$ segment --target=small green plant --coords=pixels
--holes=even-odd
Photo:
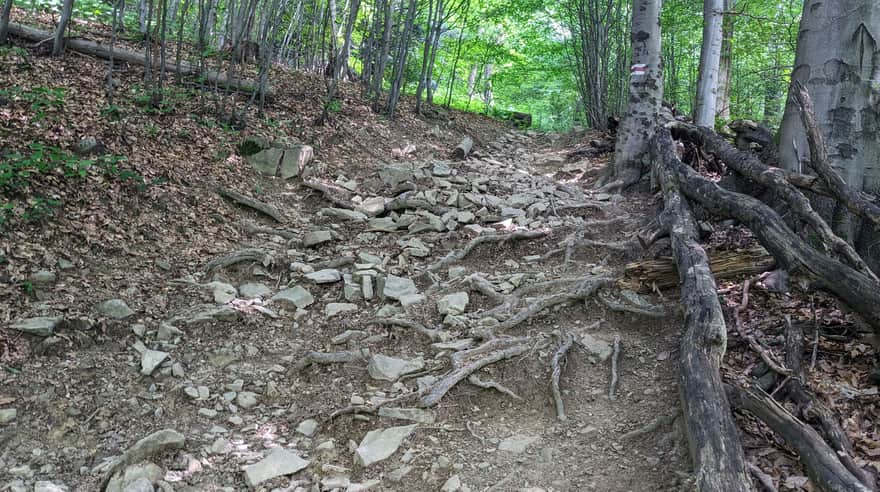
[[[327,105],[327,110],[330,112],[335,113],[339,113],[341,110],[341,101],[337,99],[333,99],[333,100],[328,102]]]
[[[27,294],[32,294],[35,290],[33,283],[29,281],[24,281],[22,282],[21,282],[20,286],[23,292]]]
[[[45,219],[54,215],[55,209],[62,204],[59,200],[37,196],[30,200],[28,206],[25,210],[22,219],[28,223],[34,223],[43,221]]]
[[[122,110],[118,105],[112,104],[102,109],[101,112],[102,117],[106,118],[112,121],[117,121],[121,119],[123,114]]]
[[[65,88],[52,88],[43,86],[39,86],[26,90],[19,86],[13,86],[7,89],[0,89],[0,98],[26,103],[35,114],[35,119],[41,120],[46,118],[48,110],[61,108],[64,106]]]
[[[14,209],[14,205],[10,202],[5,202],[0,205],[0,231],[5,230],[13,215]],[[1,261],[5,257],[0,256]],[[4,262],[0,261],[0,265]]]

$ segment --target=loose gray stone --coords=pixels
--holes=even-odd
[[[45,270],[41,270],[30,275],[29,281],[36,286],[41,286],[45,287],[54,284],[56,281],[57,276],[53,272]]]
[[[388,275],[385,279],[383,291],[384,296],[393,299],[398,300],[403,296],[410,294],[417,294],[418,290],[414,282],[410,279],[392,275]]]
[[[378,380],[383,380],[393,382],[397,381],[402,375],[422,370],[424,367],[424,361],[420,358],[412,360],[408,360],[390,357],[380,354],[376,354],[372,356],[368,365],[368,372],[371,377]]]
[[[435,420],[435,415],[432,411],[416,408],[403,408],[381,407],[380,406],[378,414],[380,417],[384,417],[410,421],[427,424],[432,424]]]
[[[185,335],[182,331],[172,325],[168,323],[161,323],[156,336],[158,340],[171,340],[177,337]]]
[[[337,345],[346,343],[352,340],[360,340],[367,337],[368,333],[364,331],[360,330],[347,330],[342,333],[338,335],[331,339],[331,343]]]
[[[460,477],[456,474],[447,479],[439,491],[443,492],[458,492],[462,490],[462,483]]]
[[[368,224],[368,230],[375,232],[387,232],[392,233],[397,231],[398,225],[393,218],[389,217],[377,217],[370,220]]]
[[[216,455],[221,454],[225,454],[228,446],[230,444],[228,440],[222,437],[215,440],[208,449],[208,453]]]
[[[256,171],[261,175],[273,177],[277,174],[280,162],[284,154],[284,150],[279,148],[267,148],[245,157],[246,162]]]
[[[318,429],[318,422],[313,419],[308,419],[303,421],[298,425],[296,431],[308,437],[312,437]]]
[[[358,211],[339,208],[324,208],[320,210],[322,215],[355,222],[363,222],[367,220],[367,216],[363,213]]]
[[[140,477],[130,482],[126,483],[125,487],[122,490],[122,492],[155,492],[155,488],[150,480],[144,477]],[[110,490],[108,486],[108,491]]]
[[[245,409],[249,409],[257,405],[257,396],[254,392],[243,391],[239,392],[236,398],[236,403],[241,407]]]
[[[539,436],[532,436],[514,435],[503,440],[498,447],[499,451],[507,452],[513,454],[521,454],[526,451],[527,448],[539,440]]]
[[[251,299],[261,298],[269,296],[272,292],[270,288],[264,284],[260,283],[246,283],[239,286],[238,291],[241,298],[250,300]]]
[[[418,424],[414,424],[406,426],[394,427],[378,430],[373,430],[367,433],[355,451],[355,461],[362,466],[366,467],[383,460],[395,453],[405,439],[415,430]]]
[[[413,180],[415,178],[411,166],[407,165],[390,165],[378,170],[379,179],[386,185],[390,187],[394,187],[400,183]]]
[[[361,281],[362,293],[363,298],[368,301],[373,299],[374,295],[373,284],[373,277],[369,276],[364,276]]]
[[[318,284],[336,283],[342,279],[342,275],[340,271],[335,269],[325,269],[314,272],[305,275],[306,278]]]
[[[236,298],[238,293],[236,288],[229,284],[221,282],[212,282],[208,285],[211,285],[214,302],[218,304],[224,304]]]
[[[439,177],[447,177],[451,175],[452,171],[449,162],[445,161],[435,161],[433,165],[432,172],[433,175]]]
[[[63,317],[35,317],[22,320],[11,325],[12,329],[33,335],[46,337],[50,336],[54,333],[54,329],[63,321]]]
[[[145,375],[149,375],[170,355],[166,352],[151,350],[147,350],[142,353],[141,370],[141,374]]]
[[[399,300],[402,306],[406,307],[422,303],[427,299],[423,294],[408,294],[400,297]]]
[[[309,306],[315,302],[314,297],[304,288],[298,285],[281,291],[271,298],[272,302],[277,302],[288,308],[293,307],[303,309]]]
[[[72,262],[64,258],[59,258],[57,264],[58,264],[58,268],[62,270],[70,270],[75,268],[75,264]]]
[[[37,481],[34,486],[34,492],[67,492],[69,489],[65,486],[56,484],[52,482],[46,481]]]
[[[307,467],[310,462],[303,459],[298,455],[286,450],[282,448],[275,448],[262,460],[252,465],[244,466],[245,480],[248,486],[254,488],[260,484],[275,477],[293,474]]]
[[[329,318],[337,315],[343,313],[357,311],[359,305],[351,303],[330,303],[325,306],[325,316]]]
[[[100,313],[106,316],[117,319],[124,319],[134,314],[134,311],[130,309],[123,299],[110,299],[99,304],[97,308]]]
[[[369,197],[364,200],[356,209],[368,216],[373,217],[377,216],[385,211],[385,197]]]
[[[600,359],[602,361],[606,361],[612,354],[612,348],[610,344],[589,334],[584,334],[581,338],[581,343],[583,348]]]
[[[211,305],[204,304],[194,306],[188,311],[169,320],[169,324],[179,322],[185,325],[189,326],[220,321],[234,321],[238,319],[238,311],[230,305]]]
[[[469,293],[461,291],[446,295],[437,301],[437,308],[439,313],[444,315],[448,314],[455,315],[460,315],[464,313],[469,302]]]
[[[7,408],[5,409],[0,409],[0,425],[8,424],[14,421],[17,417],[17,408]]]
[[[314,151],[312,147],[307,145],[301,145],[289,147],[285,149],[280,163],[280,176],[285,180],[299,175],[305,171],[309,164],[314,158]]]
[[[314,247],[333,240],[333,236],[331,232],[332,231],[322,230],[320,231],[316,231],[308,232],[303,235],[303,247]]]

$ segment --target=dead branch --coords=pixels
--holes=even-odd
[[[774,484],[772,477],[765,473],[759,468],[755,465],[751,463],[747,464],[749,470],[752,474],[758,481],[765,490],[765,492],[777,492],[777,489]]]
[[[420,398],[419,406],[424,408],[431,407],[439,403],[443,396],[457,384],[482,368],[494,363],[521,355],[531,350],[536,340],[529,337],[523,338],[493,339],[481,346],[470,350],[453,353],[453,369],[438,381],[434,383],[425,395]]]
[[[369,349],[364,348],[356,350],[333,352],[321,352],[315,351],[309,352],[298,361],[293,367],[294,370],[300,371],[308,367],[313,364],[320,364],[325,365],[332,364],[358,362],[363,362],[367,360],[370,354]]]
[[[218,270],[240,263],[249,261],[259,263],[266,267],[273,264],[274,260],[271,254],[265,251],[254,249],[247,249],[234,252],[212,260],[205,265],[205,270],[208,275]]]
[[[795,81],[790,92],[790,96],[798,106],[802,122],[806,131],[811,158],[810,164],[833,195],[851,211],[872,222],[875,227],[880,227],[880,207],[866,199],[861,193],[847,185],[841,176],[831,167],[823,134],[816,118],[811,98],[803,85],[799,82]]]
[[[422,324],[415,321],[399,318],[374,318],[367,323],[371,325],[392,326],[407,328],[412,330],[426,337],[433,342],[439,342],[449,340],[449,334],[441,330],[427,328]]]
[[[757,353],[768,367],[779,374],[786,376],[790,376],[793,374],[791,370],[779,364],[769,352],[751,335],[745,332],[742,322],[741,316],[743,311],[747,308],[749,299],[749,292],[751,281],[747,279],[743,284],[742,293],[742,299],[740,304],[734,307],[733,314],[737,331],[741,338],[746,341],[752,350]]]
[[[618,362],[621,346],[620,337],[616,334],[613,341],[613,350],[611,360],[611,381],[609,387],[609,399],[613,401],[616,398],[615,393],[618,380]]]
[[[800,421],[775,400],[757,386],[744,388],[731,386],[726,386],[731,406],[750,412],[783,438],[789,446],[796,450],[811,479],[821,490],[838,491],[871,492],[871,489],[862,483],[841,463],[833,449],[829,447],[817,432]]]
[[[614,311],[627,313],[656,318],[660,318],[666,315],[665,311],[661,308],[648,304],[638,306],[630,303],[619,302],[609,297],[610,293],[606,290],[599,293],[597,297],[602,304]]]
[[[551,365],[552,369],[551,374],[551,388],[556,410],[558,420],[563,421],[567,420],[560,388],[560,380],[562,369],[566,355],[573,345],[575,340],[574,336],[570,334],[566,334],[562,339],[561,343],[555,352],[552,358]]]
[[[514,240],[529,240],[547,236],[547,231],[541,230],[524,230],[515,232],[508,234],[490,234],[479,236],[473,239],[460,249],[451,251],[443,258],[428,266],[427,271],[434,272],[451,264],[461,260],[473,251],[473,249],[482,244],[496,242],[506,242]]]
[[[646,435],[654,432],[660,429],[661,427],[674,424],[675,420],[679,416],[675,415],[670,415],[668,416],[659,416],[657,417],[647,424],[641,427],[628,432],[620,437],[620,440],[623,441]]]
[[[249,221],[243,221],[239,224],[243,231],[249,234],[266,234],[279,236],[289,240],[292,239],[297,239],[301,237],[301,233],[294,231],[273,228],[261,226]]]
[[[355,263],[356,259],[350,256],[344,256],[342,257],[333,259],[315,263],[316,264],[311,265],[313,269],[317,270],[328,269],[337,269],[351,265]]]
[[[424,199],[412,197],[417,192],[405,192],[390,200],[385,205],[385,211],[395,211],[411,209],[416,210],[425,210],[439,216],[443,215],[448,212],[448,208],[444,206],[436,204],[432,204]]]
[[[304,179],[301,184],[306,187],[320,192],[325,199],[337,207],[349,210],[354,210],[355,206],[350,199],[351,193],[343,188],[331,183],[323,183],[316,179]],[[344,197],[335,196],[338,194]]]
[[[522,398],[517,395],[511,390],[500,384],[494,381],[483,381],[475,374],[471,374],[468,378],[468,382],[471,384],[484,389],[493,389],[514,399],[521,400]]]
[[[463,160],[467,158],[471,151],[473,146],[474,142],[472,138],[468,136],[464,136],[462,140],[456,147],[453,151],[452,154],[456,159]]]
[[[758,274],[775,268],[777,262],[762,246],[756,246],[748,249],[729,251],[706,251],[710,258],[710,269],[717,280],[734,278],[740,276]],[[652,286],[662,289],[676,287],[679,281],[678,273],[672,258],[640,261],[627,264],[624,273],[624,285],[631,289],[643,292],[651,291]]]
[[[246,206],[262,213],[270,217],[280,223],[285,223],[285,216],[275,207],[237,192],[231,190],[227,190],[219,187],[216,192],[223,197],[228,199],[238,204]]]
[[[490,299],[494,303],[499,304],[505,301],[508,297],[496,291],[493,285],[487,280],[479,274],[472,274],[467,279],[468,285],[470,289],[476,291]]]

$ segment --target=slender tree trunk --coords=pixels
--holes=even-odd
[[[58,56],[62,54],[64,49],[64,35],[66,31],[68,23],[72,15],[74,0],[64,0],[62,7],[60,19],[54,35],[54,38],[52,54],[54,56]]]
[[[384,22],[380,53],[373,84],[374,102],[373,100],[374,111],[378,111],[378,107],[381,96],[384,76],[390,51],[391,39],[391,35],[393,27],[393,19],[392,12],[394,0],[384,0],[384,8],[383,20]]]
[[[0,12],[0,45],[6,44],[8,33],[8,26],[10,18],[12,6],[13,6],[13,0],[5,0],[2,8],[2,12]]]
[[[142,35],[146,35],[148,27],[147,24],[147,14],[148,0],[140,0],[138,12],[139,31]]]
[[[426,84],[427,70],[429,59],[429,52],[433,37],[435,12],[435,4],[434,0],[428,0],[428,11],[425,29],[425,37],[423,47],[422,60],[418,83],[416,91],[416,104],[415,108],[417,114],[421,114],[421,109],[422,97]],[[439,7],[439,0],[435,3]]]
[[[387,107],[387,113],[389,118],[393,118],[400,95],[403,83],[403,77],[409,50],[409,42],[412,34],[418,2],[415,0],[410,0],[409,3],[403,30],[400,35],[400,39],[395,68],[392,84]]]
[[[601,183],[606,190],[616,191],[624,189],[638,182],[648,161],[649,142],[654,133],[659,122],[663,93],[663,82],[661,60],[661,35],[659,18],[661,7],[661,0],[634,0],[632,11],[632,32],[631,36],[633,56],[630,79],[629,102],[618,132],[614,159]]]
[[[880,98],[880,8],[875,0],[838,0],[833,2],[806,1],[800,28],[794,69],[791,78],[805,86],[814,103],[816,116],[826,140],[828,157],[831,165],[852,188],[880,195],[880,124],[877,115],[877,102]],[[858,251],[875,271],[880,271],[880,232],[852,217],[839,203],[816,207],[832,217],[832,225],[841,237],[854,243]],[[796,105],[790,101],[786,106],[780,134],[780,157],[782,165],[791,170],[803,170],[809,148]]]
[[[115,84],[113,77],[114,51],[117,38],[118,25],[124,21],[121,17],[122,10],[123,12],[125,0],[118,0],[113,6],[113,12],[111,36],[111,41],[109,51],[108,69],[107,73],[106,88],[106,93],[108,100],[108,105],[112,106],[114,104]]]
[[[731,66],[735,16],[729,13],[735,8],[735,4],[734,0],[724,0],[724,15],[722,31],[722,38],[716,104],[716,116],[726,122],[730,120],[730,74]]]
[[[716,112],[716,107],[722,39],[724,0],[704,0],[703,25],[703,35],[699,74],[694,113],[695,123],[699,126],[714,128]]]

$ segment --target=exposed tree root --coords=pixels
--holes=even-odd
[[[302,182],[303,186],[317,191],[321,193],[325,199],[337,207],[349,210],[354,210],[355,206],[351,201],[351,193],[343,188],[331,183],[324,183],[316,179],[304,179]],[[342,197],[336,196],[341,194]]]
[[[284,223],[286,220],[282,212],[273,206],[234,191],[220,188],[216,191],[221,196],[241,205],[246,206],[262,213],[270,217],[280,223]]]
[[[316,270],[327,269],[336,269],[351,265],[355,263],[355,258],[350,256],[342,256],[344,257],[337,258],[316,263],[311,266]]]
[[[448,333],[442,330],[432,329],[426,327],[420,323],[413,320],[409,320],[400,318],[374,318],[367,323],[384,326],[392,326],[408,328],[426,337],[433,342],[440,342],[448,340],[450,337]]]
[[[726,349],[726,328],[715,281],[710,269],[708,257],[698,241],[697,226],[687,202],[683,197],[676,178],[677,171],[668,164],[670,157],[677,160],[667,131],[665,137],[667,145],[652,146],[654,173],[662,187],[664,206],[659,223],[669,231],[681,286],[681,301],[686,311],[685,332],[681,344],[681,395],[697,490],[725,492],[736,491],[746,492],[754,490],[718,369]],[[652,142],[659,141],[656,135]]]
[[[185,437],[173,429],[165,429],[153,433],[137,442],[120,455],[112,458],[100,464],[93,469],[93,473],[104,473],[99,483],[99,490],[103,492],[113,476],[127,466],[141,462],[154,455],[168,451],[183,448]]]
[[[764,489],[765,492],[777,492],[778,489],[775,486],[772,477],[765,473],[759,468],[755,465],[749,462],[747,465],[750,472]]]
[[[494,242],[505,242],[515,240],[528,240],[546,236],[549,232],[542,230],[526,230],[522,231],[518,231],[508,234],[490,234],[479,236],[473,239],[460,249],[451,251],[443,258],[428,266],[426,271],[434,272],[439,270],[465,258],[470,253],[478,246],[482,244]]]
[[[865,485],[842,464],[833,449],[829,447],[816,431],[801,422],[759,387],[741,388],[727,385],[730,402],[734,407],[750,412],[781,436],[789,446],[796,450],[810,477],[821,490],[838,491],[872,492],[872,489]]]
[[[798,218],[810,227],[827,247],[845,260],[852,267],[871,278],[876,282],[877,278],[854,248],[835,234],[825,220],[813,209],[809,199],[786,179],[785,173],[778,169],[769,167],[759,161],[755,155],[737,150],[708,128],[699,128],[678,122],[674,127],[674,131],[699,144],[718,157],[727,165],[739,173],[758,183],[771,189],[783,199]]]
[[[520,337],[516,338],[498,338],[487,341],[482,345],[473,349],[454,353],[451,358],[453,363],[453,369],[431,386],[425,395],[420,398],[419,406],[424,408],[431,407],[439,403],[443,396],[457,384],[482,368],[494,363],[521,355],[531,350],[538,340],[531,337]]]
[[[494,381],[483,381],[475,374],[471,374],[468,378],[468,382],[473,385],[485,389],[493,389],[516,400],[521,400],[522,398],[517,395],[511,390],[500,384]]]
[[[609,386],[609,399],[613,401],[616,397],[615,393],[618,380],[618,364],[621,347],[620,337],[616,335],[613,341],[613,349],[611,359],[611,380]]]
[[[215,259],[207,263],[205,267],[206,274],[210,275],[216,271],[243,262],[256,262],[261,264],[266,268],[274,263],[274,259],[272,255],[265,251],[254,249],[247,249],[234,252]]]
[[[628,313],[649,317],[658,318],[664,317],[666,313],[663,309],[646,303],[638,305],[632,303],[620,302],[611,298],[609,290],[604,290],[597,295],[598,300],[605,306],[613,311]]]
[[[249,234],[266,234],[279,236],[289,240],[292,239],[296,239],[300,238],[302,234],[299,232],[268,227],[261,226],[249,221],[243,221],[239,224],[243,231]]]
[[[551,295],[534,300],[530,302],[509,318],[501,322],[497,327],[498,330],[508,330],[531,318],[546,309],[566,302],[585,299],[593,295],[601,288],[610,286],[614,283],[614,279],[610,277],[589,277],[578,283],[576,287],[566,292]]]
[[[647,424],[641,427],[628,432],[619,437],[622,442],[623,441],[647,435],[657,431],[662,427],[672,425],[679,416],[674,414],[673,415],[663,416],[659,416],[657,417]]]
[[[564,403],[560,389],[560,378],[566,355],[573,345],[575,341],[575,337],[570,334],[566,334],[563,338],[561,343],[553,355],[551,365],[552,369],[551,374],[551,390],[555,405],[558,420],[563,421],[567,420],[567,416],[565,412]]]
[[[385,204],[385,211],[396,211],[410,209],[426,210],[436,215],[444,215],[449,209],[441,205],[433,204],[423,199],[412,197],[416,192],[404,192],[391,200]]]
[[[293,369],[299,371],[304,369],[313,364],[331,364],[357,362],[363,362],[367,360],[370,354],[369,349],[361,349],[357,350],[332,352],[321,352],[315,351],[309,352],[294,365]]]

